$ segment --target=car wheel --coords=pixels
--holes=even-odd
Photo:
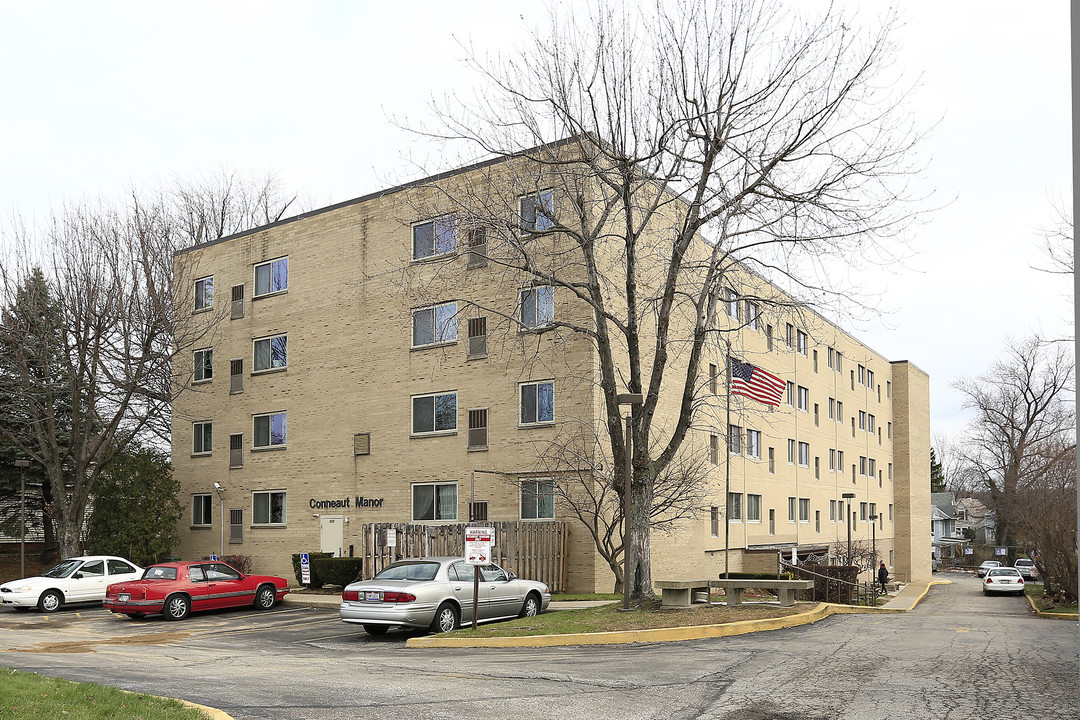
[[[63,598],[60,592],[55,590],[48,590],[39,597],[38,608],[43,612],[50,613],[59,610],[63,604]]]
[[[164,605],[164,614],[166,619],[178,621],[186,618],[190,611],[190,601],[185,595],[172,595],[167,598]]]
[[[268,610],[274,606],[276,599],[276,589],[270,585],[261,585],[256,593],[254,604],[257,609],[264,610]]]
[[[526,597],[520,612],[519,613],[519,617],[532,617],[538,615],[540,611],[540,601],[535,593],[529,593]]]
[[[439,607],[430,626],[430,630],[437,633],[448,632],[457,628],[459,620],[458,610],[450,602],[444,602]]]
[[[373,636],[381,636],[386,634],[389,628],[389,626],[384,625],[364,624],[363,628],[366,633]]]

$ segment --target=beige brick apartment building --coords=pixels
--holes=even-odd
[[[190,364],[191,387],[180,394],[173,409],[173,462],[186,506],[178,553],[187,558],[220,552],[250,555],[257,571],[291,576],[290,554],[303,551],[358,552],[366,523],[458,524],[468,519],[471,501],[489,522],[567,523],[566,586],[577,591],[610,591],[613,577],[582,524],[570,517],[551,489],[558,479],[543,458],[560,439],[601,428],[607,419],[598,393],[594,349],[581,335],[545,331],[555,318],[587,325],[591,315],[564,289],[525,281],[486,259],[484,238],[423,187],[470,182],[481,166],[369,195],[183,251],[176,258],[178,296],[192,318],[178,357]],[[908,361],[891,362],[811,311],[777,313],[731,292],[715,322],[740,329],[711,344],[702,363],[701,400],[684,451],[701,459],[707,476],[700,509],[653,539],[653,578],[716,576],[727,558],[732,571],[770,571],[779,553],[825,553],[848,538],[876,542],[878,553],[900,577],[919,578],[930,575],[928,376]],[[784,379],[787,389],[778,408],[727,394],[727,355],[735,355]],[[559,207],[540,180],[535,190],[507,203],[521,224],[536,226]],[[603,467],[584,442],[580,466]],[[677,412],[677,398],[659,405],[660,414]],[[743,285],[764,282],[744,272]]]

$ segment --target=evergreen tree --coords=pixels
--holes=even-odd
[[[931,485],[930,489],[931,493],[947,492],[948,490],[944,473],[943,467],[936,457],[935,451],[931,447],[930,454],[930,481]]]

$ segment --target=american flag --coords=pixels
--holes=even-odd
[[[732,368],[731,391],[733,395],[742,395],[764,404],[775,406],[780,405],[787,384],[778,377],[758,367],[732,359]]]

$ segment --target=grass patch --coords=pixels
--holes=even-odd
[[[552,601],[606,601],[613,602],[622,600],[623,595],[614,593],[553,593],[551,597]]]
[[[550,611],[538,616],[479,626],[475,631],[468,627],[453,632],[450,636],[480,638],[603,632],[708,625],[780,617],[805,611],[808,606],[784,608],[774,605],[744,605],[737,607],[698,605],[681,609],[663,609],[657,606],[621,613],[618,602],[607,605],[583,609]]]
[[[207,716],[199,710],[187,707],[175,700],[128,692],[91,683],[80,683],[0,668],[0,718],[47,718],[51,720],[103,720],[113,718],[129,718],[133,720],[206,720]]]
[[[1043,584],[1027,583],[1025,589],[1025,593],[1032,598],[1036,607],[1040,612],[1053,613],[1070,613],[1074,614],[1078,613],[1078,603],[1066,604],[1056,604],[1044,596],[1044,587]]]

